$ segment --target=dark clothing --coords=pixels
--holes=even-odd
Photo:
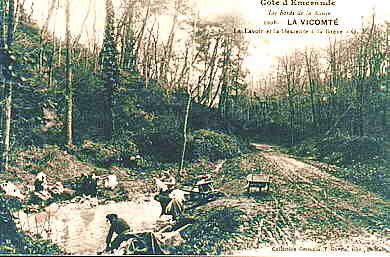
[[[123,242],[133,237],[132,235],[129,235],[125,233],[120,233],[122,234],[118,234],[118,236],[112,241],[111,246],[109,249],[111,250],[116,249],[118,249],[122,242]]]
[[[168,190],[160,193],[154,197],[155,200],[159,202],[162,208],[162,212],[161,215],[172,215],[174,219],[180,215],[183,211],[184,207],[183,202],[177,199],[173,199],[169,197],[170,193],[174,190]]]
[[[153,198],[159,202],[162,208],[162,215],[166,215],[168,214],[166,208],[171,200],[172,200],[169,196],[169,195],[172,191],[173,190],[169,190],[161,192]]]
[[[124,219],[120,218],[117,219],[112,221],[111,222],[111,226],[107,236],[106,241],[107,249],[111,250],[119,247],[121,243],[129,238],[129,236],[124,233],[130,231],[130,227]],[[110,248],[109,246],[114,232],[117,233],[117,237],[113,240]]]
[[[43,181],[36,179],[34,182],[34,186],[35,192],[40,192],[44,190]]]
[[[87,195],[96,196],[97,192],[97,182],[95,178],[94,178],[90,175],[86,176],[82,176],[80,182],[80,193],[83,194]]]

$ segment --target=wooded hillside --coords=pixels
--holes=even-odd
[[[46,26],[40,28],[30,18],[21,1],[0,0],[0,17],[1,165],[0,170],[2,178],[17,177],[21,155],[25,151],[31,154],[52,147],[81,161],[101,168],[119,167],[136,171],[139,177],[173,165],[181,178],[186,168],[200,161],[214,162],[219,160],[237,158],[252,151],[248,146],[248,142],[259,142],[279,145],[286,151],[305,160],[316,160],[341,167],[333,175],[350,181],[388,201],[390,182],[389,137],[390,103],[390,23],[378,24],[374,16],[367,18],[352,36],[323,43],[323,48],[309,48],[295,51],[291,56],[282,56],[268,78],[250,82],[248,71],[242,65],[248,54],[248,43],[241,34],[228,31],[240,18],[221,17],[220,22],[203,21],[186,0],[131,1],[123,0],[120,10],[115,10],[111,0],[105,0],[107,14],[102,45],[96,38],[85,44],[80,42],[80,35],[71,35],[69,27],[72,17],[69,11],[69,0],[65,0],[66,16],[66,35],[64,40],[55,37]],[[169,35],[162,35],[155,19],[163,13],[171,15],[172,21]],[[135,162],[129,158],[138,154],[141,158]]]

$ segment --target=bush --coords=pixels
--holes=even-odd
[[[383,139],[369,136],[358,137],[356,136],[353,137],[349,136],[340,135],[336,136],[330,137],[321,140],[319,144],[319,140],[311,139],[302,144],[295,146],[292,150],[293,153],[303,156],[312,156],[322,161],[329,163],[341,165],[346,165],[358,162],[363,162],[368,160],[385,158],[386,152],[386,143]]]
[[[187,229],[182,233],[186,243],[177,248],[174,254],[179,255],[220,255],[222,251],[226,250],[229,246],[229,242],[234,236],[242,223],[241,216],[245,214],[240,210],[236,208],[228,208],[220,206],[209,209],[207,213],[201,214],[197,213],[196,216],[192,216],[195,222]]]
[[[138,155],[139,151],[137,146],[131,139],[127,138],[118,138],[109,142],[95,143],[91,141],[84,141],[82,148],[82,152],[84,156],[91,161],[101,166],[108,167],[115,163],[116,164],[123,164],[126,166],[130,166],[130,157]]]
[[[209,130],[203,130],[194,131],[190,137],[189,151],[193,160],[201,159],[207,159],[213,161],[220,159],[232,158],[232,157],[236,156],[242,152],[240,143],[238,139],[232,136],[224,134]]]
[[[319,158],[324,161],[331,162],[337,164],[350,164],[354,162],[359,162],[369,160],[375,158],[383,158],[385,153],[384,145],[385,145],[382,139],[373,137],[365,136],[361,137],[339,136],[327,138],[318,146],[318,150]]]
[[[382,196],[386,199],[390,199],[390,191],[388,190],[390,187],[390,162],[385,160],[374,160],[367,163],[358,163],[350,166],[350,167],[342,169],[342,177],[356,184],[364,187],[368,190],[372,192],[376,193]]]
[[[388,189],[390,186],[390,177],[389,168],[390,163],[387,159],[387,153],[388,143],[380,138],[366,136],[360,137],[339,136],[330,137],[325,139],[319,144],[319,140],[311,139],[293,148],[291,152],[303,156],[311,156],[328,163],[340,165],[342,168],[332,172],[332,174],[352,182],[363,187],[372,192],[379,194],[389,200],[390,194]]]
[[[7,197],[2,193],[0,193],[0,243],[5,243],[3,242],[9,241],[15,244],[22,244],[22,242],[18,242],[21,238],[19,232],[18,234],[17,228],[12,216],[11,211],[20,209],[21,205],[20,201],[15,198],[11,197]]]
[[[172,162],[180,160],[184,139],[182,131],[181,124],[172,116],[162,116],[154,118],[145,126],[136,131],[134,136],[136,141],[143,153],[148,153],[152,155],[157,161]]]
[[[62,255],[67,254],[60,247],[48,240],[46,240],[38,236],[30,237],[32,236],[25,236],[26,246],[25,248],[20,250],[20,254],[41,255]]]

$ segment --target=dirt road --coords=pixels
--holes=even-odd
[[[279,195],[273,199],[277,202],[273,212],[282,212],[288,221],[291,217],[298,217],[299,224],[291,231],[295,231],[294,235],[285,235],[288,237],[279,237],[272,226],[263,231],[276,238],[281,242],[286,243],[296,249],[302,249],[328,251],[356,251],[360,252],[381,251],[390,252],[390,239],[389,234],[368,232],[364,227],[353,222],[353,218],[370,219],[375,220],[379,209],[375,206],[388,206],[388,204],[373,194],[364,190],[360,187],[330,174],[325,170],[331,170],[337,167],[314,162],[308,163],[295,159],[291,156],[281,153],[269,145],[257,144],[250,145],[259,150],[258,156],[265,160],[263,170],[271,174],[273,182],[273,194]],[[233,252],[237,255],[259,254],[274,248],[269,244],[252,245],[253,250]],[[252,205],[256,205],[258,210],[267,206],[252,201]],[[308,230],[297,228],[311,223]],[[268,222],[276,224],[275,216]],[[283,227],[288,228],[292,225],[287,222]],[[268,207],[273,205],[273,201],[266,203]],[[328,219],[334,221],[336,225],[328,223]],[[260,240],[265,239],[260,236]],[[313,218],[316,222],[312,223]]]

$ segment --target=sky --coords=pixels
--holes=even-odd
[[[283,30],[312,30],[316,33],[294,35],[283,33],[245,33],[244,35],[249,41],[249,55],[243,64],[254,74],[266,73],[271,70],[278,56],[288,55],[295,49],[301,49],[308,46],[317,46],[324,47],[330,38],[330,34],[325,34],[325,29],[340,31],[345,35],[352,29],[357,29],[361,26],[362,18],[370,16],[375,9],[377,22],[390,21],[390,3],[386,0],[196,0],[198,12],[201,18],[216,22],[222,15],[234,16],[238,15],[243,18],[243,22],[232,29]],[[94,34],[95,29],[99,40],[103,39],[105,17],[104,0],[71,0],[71,22],[70,27],[73,34],[82,34],[81,41],[85,41]],[[53,0],[26,0],[27,12],[30,12],[29,7],[33,2],[33,17],[41,27],[47,18],[49,6]],[[64,37],[65,19],[63,8],[65,0],[60,0],[59,8],[54,14],[49,23],[49,31],[55,30],[58,37]],[[306,19],[325,19],[338,20],[338,25],[300,25],[301,21]],[[335,6],[312,6],[292,5],[292,1],[299,2],[310,2],[314,1],[321,2],[334,2]],[[160,19],[161,31],[169,31],[171,18],[165,16]],[[263,22],[275,20],[278,24],[265,25]],[[291,11],[295,13],[288,15],[281,15],[281,11]],[[114,5],[117,9],[121,0],[113,0]],[[298,24],[292,24],[294,19]],[[270,11],[276,15],[270,15]],[[321,30],[323,34],[316,32]],[[302,11],[302,15],[297,14]],[[309,11],[312,15],[307,15]],[[288,4],[283,5],[284,1]]]

